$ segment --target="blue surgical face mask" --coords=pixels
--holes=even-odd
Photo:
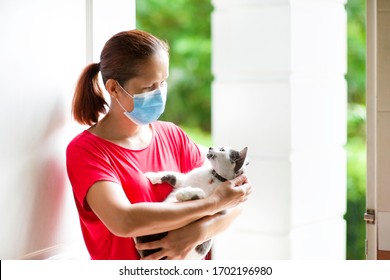
[[[166,102],[167,94],[167,85],[166,83],[158,89],[151,91],[143,93],[137,94],[131,94],[118,84],[123,90],[126,94],[133,98],[133,102],[134,106],[132,111],[128,112],[119,101],[117,98],[119,104],[125,111],[124,113],[130,120],[139,125],[145,125],[155,121],[159,118],[164,111]]]

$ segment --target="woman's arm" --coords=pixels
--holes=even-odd
[[[160,240],[144,243],[137,243],[136,246],[138,250],[148,250],[161,248],[161,250],[144,258],[144,260],[157,260],[165,257],[169,260],[176,259],[185,259],[188,254],[198,245],[214,237],[228,228],[235,218],[241,213],[242,209],[241,205],[228,210],[223,213],[218,213],[211,216],[207,216],[184,227],[169,232],[167,236]]]
[[[208,197],[204,199],[189,201],[178,203],[143,203],[131,204],[127,198],[121,186],[115,183],[104,181],[95,183],[89,190],[86,197],[87,202],[93,211],[113,234],[124,237],[130,237],[139,236],[169,231],[180,228],[205,216],[213,215],[223,210],[234,207],[247,199],[247,195],[251,192],[251,186],[247,182],[246,176],[242,175],[233,180],[226,182],[220,186]]]

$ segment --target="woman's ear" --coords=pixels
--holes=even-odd
[[[109,93],[112,98],[116,98],[117,100],[119,93],[119,86],[117,81],[113,79],[108,79],[106,82],[105,87],[108,93]]]

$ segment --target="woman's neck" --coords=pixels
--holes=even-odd
[[[104,139],[114,143],[125,148],[137,150],[142,149],[148,146],[152,139],[152,131],[150,125],[141,126],[137,125],[129,120],[125,115],[115,116],[110,114],[110,112],[105,116],[95,125],[88,129],[88,131]]]

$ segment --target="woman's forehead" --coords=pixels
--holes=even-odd
[[[141,66],[139,70],[139,75],[134,79],[137,79],[151,82],[153,81],[166,80],[169,74],[169,59],[167,55],[168,54],[156,54],[152,56],[145,62],[145,64]]]

